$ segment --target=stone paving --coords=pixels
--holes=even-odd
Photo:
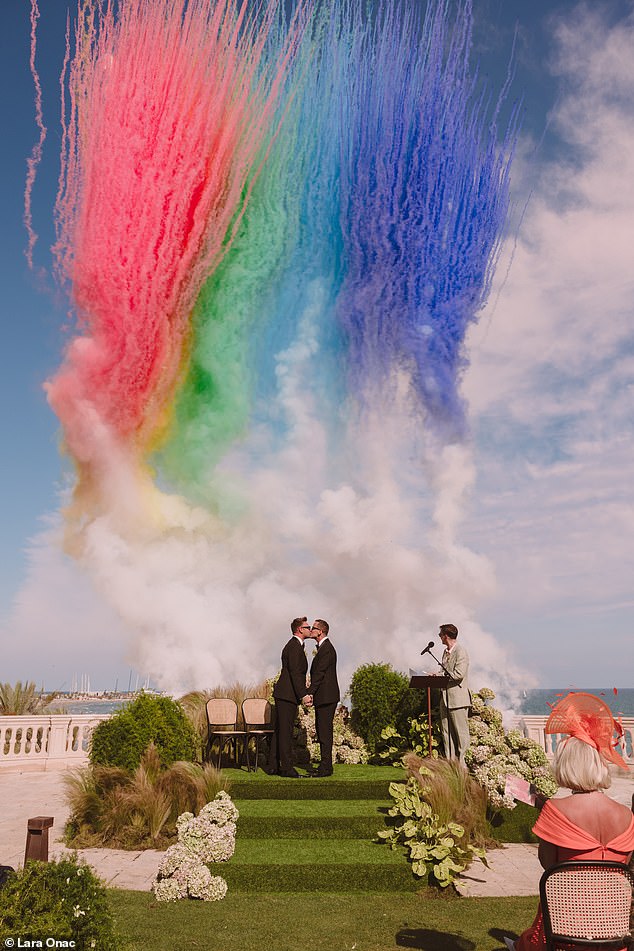
[[[54,816],[54,826],[49,831],[49,855],[56,858],[68,852],[61,840],[69,812],[64,796],[63,771],[25,772],[0,770],[0,864],[17,867],[23,864],[28,819],[37,816]],[[476,861],[459,879],[458,892],[469,897],[495,897],[537,895],[541,869],[537,857],[537,846],[529,844],[510,844],[487,853],[488,868]],[[148,891],[157,870],[162,853],[155,850],[131,851],[103,849],[85,849],[78,852],[103,880],[112,887]],[[630,807],[634,791],[634,772],[631,776],[618,776],[607,794]]]

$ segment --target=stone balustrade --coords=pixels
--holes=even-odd
[[[513,726],[525,735],[538,743],[545,751],[549,759],[553,758],[557,744],[562,737],[556,734],[545,734],[545,727],[548,717],[541,715],[515,715],[513,719]],[[619,751],[628,765],[634,765],[634,717],[622,717],[620,721],[624,731],[624,736]]]
[[[91,733],[98,723],[108,718],[108,714],[99,715],[89,714],[67,715],[55,715],[0,716],[0,770],[15,769],[21,770],[28,769],[44,770],[58,768],[66,768],[83,765],[88,760],[88,746]]]
[[[62,715],[0,716],[0,769],[40,769],[66,768],[83,765],[87,761],[89,740],[92,731],[99,722],[109,718],[108,714],[86,714]],[[549,759],[553,758],[559,735],[545,735],[546,715],[514,715],[511,725],[538,743],[545,751]],[[627,763],[634,766],[634,717],[621,718],[624,736],[620,751]]]

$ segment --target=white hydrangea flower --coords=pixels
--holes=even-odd
[[[220,876],[212,876],[208,885],[201,897],[206,901],[215,901],[224,899],[227,893],[228,887],[226,881]]]
[[[176,901],[186,896],[186,889],[173,877],[154,881],[152,885],[152,890],[157,901]]]

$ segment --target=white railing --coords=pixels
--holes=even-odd
[[[562,736],[555,734],[545,734],[545,727],[548,717],[543,715],[536,716],[532,715],[515,715],[513,719],[513,726],[525,735],[538,743],[545,751],[548,758],[552,759],[555,749]],[[620,718],[624,734],[619,750],[625,761],[630,765],[634,765],[634,717]]]
[[[108,715],[81,714],[77,715],[50,715],[0,716],[0,769],[12,767],[41,769],[62,768],[80,765],[87,761],[89,741],[92,731],[100,721],[108,719]]]

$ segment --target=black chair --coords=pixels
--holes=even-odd
[[[245,726],[246,738],[246,752],[247,768],[251,771],[250,750],[250,741],[255,740],[255,749],[254,772],[258,767],[258,757],[260,750],[261,739],[273,736],[274,730],[272,724],[272,706],[268,700],[259,698],[250,698],[243,701],[242,706],[242,713]]]
[[[629,921],[634,885],[634,876],[626,864],[611,861],[591,860],[578,860],[558,864],[543,872],[539,886],[547,951],[557,951],[561,944],[570,943],[584,947],[620,948],[629,947],[630,935]]]
[[[218,740],[218,750],[217,767],[220,767],[223,753],[227,746],[233,746],[233,754],[235,766],[240,766],[238,755],[238,740],[246,738],[246,732],[237,728],[238,707],[235,701],[229,698],[214,698],[207,701],[206,708],[208,726],[207,749],[207,760],[211,763],[214,740]]]

